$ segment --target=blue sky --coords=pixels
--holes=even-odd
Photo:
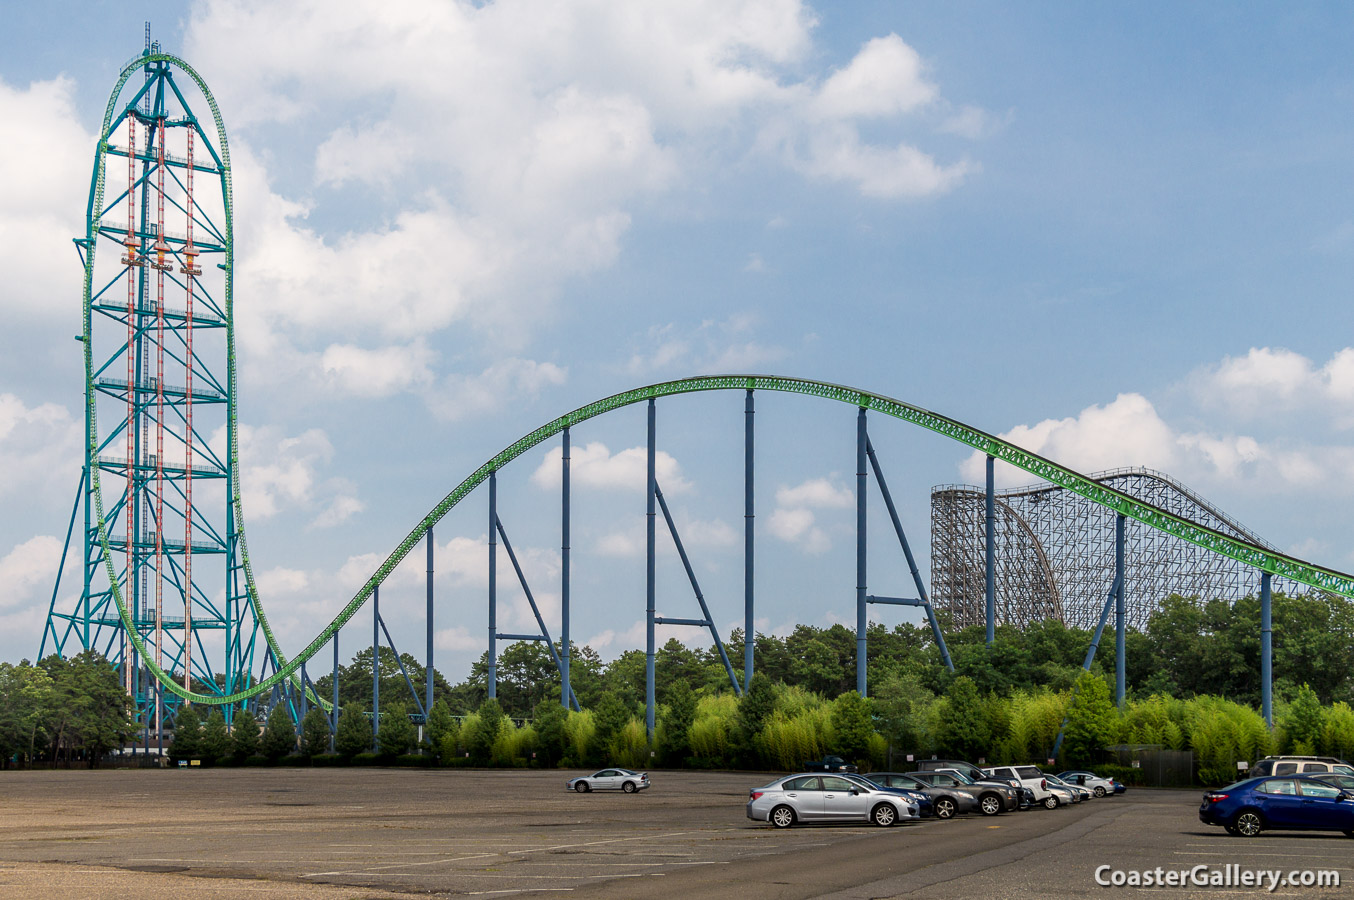
[[[636,384],[719,370],[803,375],[880,391],[1005,435],[1083,472],[1137,464],[1168,471],[1281,547],[1326,565],[1351,570],[1354,383],[1349,296],[1354,268],[1354,72],[1347,57],[1354,15],[1345,5],[842,3],[817,7],[796,3],[283,3],[33,4],[9,11],[0,44],[0,262],[5,272],[0,364],[0,658],[34,654],[80,463],[79,274],[76,255],[98,122],[120,65],[140,51],[145,18],[164,47],[193,63],[219,98],[234,153],[243,478],[252,557],[269,613],[290,651],[317,632],[420,516],[485,458],[558,413]],[[759,398],[759,618],[764,631],[853,619],[854,410],[805,398]],[[642,644],[644,503],[632,449],[643,446],[643,411],[636,408],[578,429],[591,469],[575,459],[574,635],[608,656]],[[741,400],[733,393],[664,402],[658,419],[669,493],[718,623],[741,621]],[[439,667],[459,679],[484,646],[484,497],[474,496],[439,527]],[[502,516],[557,629],[558,513],[544,446],[502,473]],[[915,545],[926,546],[930,486],[981,478],[979,462],[946,440],[880,421],[871,430]],[[421,556],[382,593],[400,648],[421,653]],[[871,590],[906,594],[902,556],[886,543],[881,502],[871,497]],[[668,616],[695,614],[674,554],[664,551],[659,605]],[[502,600],[512,630],[527,626],[522,601],[511,591]],[[362,615],[343,639],[345,657],[370,635]]]

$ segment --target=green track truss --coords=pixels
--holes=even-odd
[[[280,670],[251,688],[228,696],[214,697],[187,692],[147,662],[166,688],[199,703],[220,704],[241,701],[272,689],[312,657],[366,604],[374,589],[384,581],[433,527],[492,473],[568,427],[633,404],[668,396],[709,391],[760,390],[815,396],[868,409],[917,425],[994,457],[1146,525],[1251,566],[1338,595],[1354,598],[1354,576],[1321,567],[1194,523],[1108,487],[1070,469],[958,421],[877,393],[812,380],[758,375],[716,375],[663,382],[612,395],[579,408],[548,423],[517,440],[466,477],[412,529],[335,618],[289,663],[279,655]]]
[[[87,464],[95,504],[98,538],[111,590],[125,634],[146,667],[168,691],[198,703],[218,705],[245,700],[275,686],[284,678],[269,678],[266,688],[259,686],[227,696],[214,697],[184,690],[157,664],[138,631],[119,585],[111,548],[100,479],[94,361],[92,305],[96,252],[105,191],[110,136],[136,101],[119,105],[118,101],[129,78],[139,70],[161,62],[181,70],[195,83],[211,111],[220,151],[210,148],[219,167],[224,208],[224,309],[226,317],[228,420],[228,459],[232,488],[231,504],[234,511],[239,548],[239,563],[244,570],[246,588],[256,621],[284,677],[288,679],[300,663],[290,665],[275,638],[259,598],[249,558],[245,534],[238,454],[236,399],[237,369],[233,316],[233,192],[229,149],[226,131],[217,101],[202,77],[186,61],[167,53],[149,52],[132,59],[123,68],[108,101],[98,143],[86,219],[83,291],[83,343],[86,386]]]

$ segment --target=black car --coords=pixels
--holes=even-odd
[[[873,782],[888,787],[905,789],[922,792],[929,798],[935,817],[941,819],[949,819],[959,814],[980,811],[979,802],[973,794],[949,787],[940,787],[901,773],[882,772],[869,774],[864,777]]]
[[[829,755],[819,761],[805,762],[803,768],[805,772],[857,773],[858,769],[855,765],[848,763],[839,756]]]

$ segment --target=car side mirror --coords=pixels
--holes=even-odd
[[[1340,791],[1336,796],[1336,801],[1341,801],[1350,800],[1353,795],[1345,791]]]
[[[853,787],[850,791],[851,795],[855,796],[861,794],[861,789]]]

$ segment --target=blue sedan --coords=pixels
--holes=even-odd
[[[1222,826],[1233,835],[1253,837],[1268,829],[1334,830],[1354,838],[1354,794],[1313,776],[1296,775],[1283,777],[1263,777],[1247,779],[1218,790],[1206,792],[1199,810],[1200,820],[1206,824]]]

